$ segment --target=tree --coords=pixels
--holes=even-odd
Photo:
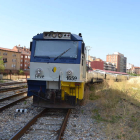
[[[25,73],[24,72],[23,70],[19,70],[19,73],[20,75]]]
[[[4,69],[4,65],[3,60],[1,55],[0,57],[0,71],[4,71],[5,67]]]

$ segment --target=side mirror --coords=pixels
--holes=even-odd
[[[32,49],[32,42],[30,42],[30,52]]]
[[[86,53],[84,52],[85,50],[85,44],[86,43],[82,42],[82,54]]]

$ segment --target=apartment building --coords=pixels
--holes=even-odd
[[[133,64],[127,63],[127,71],[125,72],[132,73],[133,73],[132,70],[134,66]]]
[[[0,57],[1,55],[4,63],[5,71],[8,70],[6,71],[11,71],[9,70],[14,71],[20,70],[20,61],[21,53],[12,49],[2,48],[0,46]]]
[[[20,52],[21,52],[20,66],[20,69],[24,70],[28,70],[30,67],[30,57],[31,53],[29,49],[25,47],[16,46],[12,49]]]
[[[119,72],[126,72],[126,65],[127,59],[128,58],[124,57],[124,55],[118,52],[114,52],[114,54],[108,54],[106,57],[106,62],[110,62],[115,64],[116,66],[116,71]]]
[[[115,71],[116,71],[116,64],[114,63],[104,61],[104,70]]]
[[[95,60],[91,62],[91,68],[94,69],[98,69],[103,70],[104,68],[104,62],[100,59],[101,60],[97,59],[97,61],[95,58]]]
[[[88,59],[89,61],[93,61],[97,58],[89,55],[88,54]]]
[[[140,67],[133,67],[132,69],[132,73],[139,74],[140,74]]]

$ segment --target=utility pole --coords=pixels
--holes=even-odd
[[[88,68],[89,66],[89,50],[93,47],[87,46],[86,47],[86,48],[88,52],[88,60],[87,58],[88,62]]]

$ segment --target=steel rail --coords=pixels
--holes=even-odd
[[[22,137],[27,130],[36,122],[39,117],[41,117],[41,115],[45,112],[46,112],[47,109],[44,109],[33,118],[23,127],[13,136],[8,140],[16,140]]]
[[[26,83],[28,82],[13,82],[9,83],[4,83],[0,84],[0,88],[2,86],[7,86],[15,84],[19,84]]]
[[[64,119],[62,124],[58,135],[57,140],[61,140],[62,135],[63,136],[67,123],[69,116],[69,115],[71,111],[71,109],[68,109],[67,113]]]
[[[47,108],[44,109],[34,117],[27,123],[26,124],[26,125],[19,130],[16,134],[12,136],[9,140],[15,140],[20,139],[29,128],[36,122],[38,118],[42,116],[42,114],[46,112],[47,110]],[[60,140],[61,139],[61,135],[62,137],[66,126],[69,115],[71,111],[71,109],[68,109],[67,113],[66,114],[60,129],[58,137],[55,139]]]
[[[18,89],[28,88],[24,86],[27,86],[25,85],[23,86],[17,87],[5,88],[0,89],[0,93],[7,92],[5,91],[10,91]]]
[[[20,93],[8,96],[0,99],[0,102],[6,100],[7,100],[14,97],[19,96],[28,92],[26,91],[22,92],[20,92]]]
[[[25,96],[27,97],[24,97],[15,101],[12,102],[8,104],[1,107],[0,106],[0,111],[1,111],[17,103],[20,101],[25,100],[27,98],[29,98],[29,96]]]

